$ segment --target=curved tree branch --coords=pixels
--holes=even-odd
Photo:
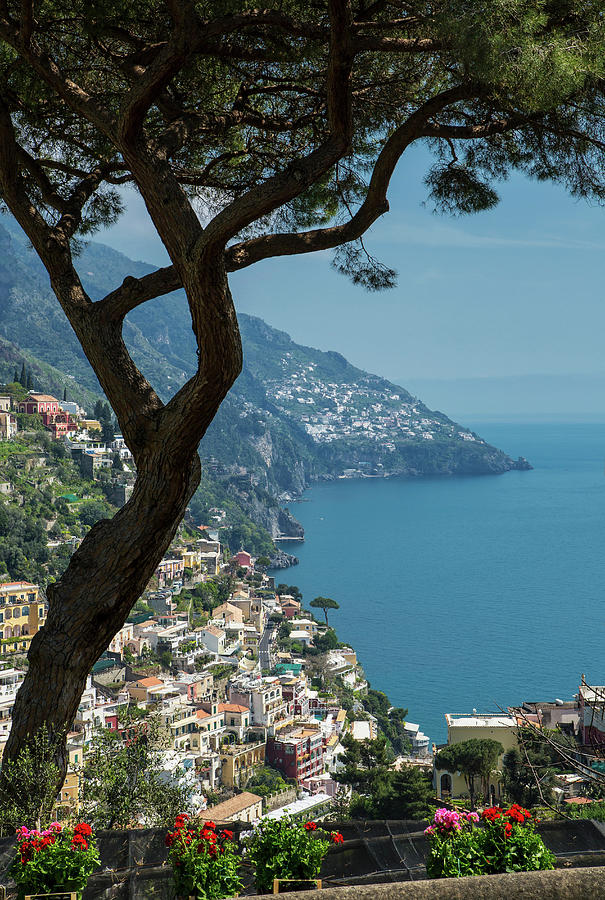
[[[182,280],[173,264],[157,270],[139,278],[129,276],[125,278],[121,286],[108,294],[102,300],[95,302],[95,307],[99,307],[100,320],[121,320],[132,310],[150,300],[182,288]]]
[[[399,127],[393,133],[386,142],[376,161],[366,196],[358,211],[345,223],[330,227],[300,232],[265,235],[230,246],[226,252],[226,264],[228,271],[239,270],[268,257],[300,254],[333,248],[358,238],[383,214],[389,210],[387,195],[389,184],[397,162],[410,144],[419,138],[427,136],[428,123],[432,117],[449,105],[480,94],[480,87],[461,85],[443,92],[428,100]]]
[[[210,222],[205,230],[202,247],[210,241],[218,245],[223,245],[232,237],[256,219],[268,214],[299,195],[309,186],[329,170],[349,149],[352,136],[353,122],[351,96],[351,71],[354,58],[351,41],[351,17],[350,0],[329,0],[331,34],[328,67],[326,82],[327,114],[329,134],[322,144],[305,157],[285,170],[267,179],[235,200],[224,209]]]

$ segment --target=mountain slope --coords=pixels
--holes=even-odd
[[[298,495],[312,480],[359,475],[450,475],[493,474],[528,465],[523,461],[516,462],[440,412],[433,412],[403,388],[354,367],[339,354],[302,347],[258,318],[239,315],[244,347],[244,370],[224,402],[201,445],[201,453],[223,479],[250,474],[253,487],[284,497]],[[92,391],[99,390],[95,377],[52,292],[44,270],[13,220],[0,217],[0,335],[73,377]],[[148,302],[129,315],[124,334],[132,355],[162,397],[168,398],[195,369],[195,344],[183,291]],[[154,268],[132,260],[101,244],[91,242],[83,248],[78,266],[85,288],[95,300],[121,283],[126,275],[140,276]],[[252,508],[263,504],[256,495],[247,499]]]

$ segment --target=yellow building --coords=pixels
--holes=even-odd
[[[95,431],[102,432],[102,427],[100,421],[96,419],[81,419],[80,424],[81,428],[86,429],[89,433]]]
[[[78,813],[80,804],[79,792],[80,788],[80,773],[83,763],[83,748],[81,744],[73,744],[68,741],[67,748],[69,757],[67,774],[57,798],[54,815],[57,820],[63,820]]]
[[[224,785],[230,788],[238,788],[243,787],[258,768],[264,766],[265,756],[265,742],[224,745],[220,748],[221,770],[221,778]]]
[[[26,582],[21,581],[0,584],[0,656],[14,651],[27,652],[32,638],[45,623],[46,619],[46,605],[39,597],[39,586]]]
[[[503,752],[497,760],[497,769],[489,780],[487,787],[490,805],[499,803],[502,797],[501,774],[504,753],[518,746],[517,735],[517,720],[513,717],[501,713],[478,715],[474,713],[470,715],[445,715],[448,731],[448,746],[472,739],[497,741],[503,746]],[[442,799],[457,798],[468,798],[469,792],[464,776],[460,773],[451,773],[434,768],[434,780],[437,796]]]

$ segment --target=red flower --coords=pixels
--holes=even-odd
[[[189,817],[188,815],[183,813],[176,816],[175,821],[175,827],[180,828],[184,827]]]
[[[80,823],[74,828],[74,833],[84,836],[88,836],[92,835],[92,829],[89,824],[84,823]]]
[[[71,843],[72,849],[84,849],[84,850],[88,849],[88,843],[82,835],[78,834],[74,834]]]
[[[525,818],[523,814],[519,809],[511,809],[506,813],[507,817],[520,824],[524,824]]]
[[[209,820],[204,823],[204,829],[209,829],[214,831],[216,827],[215,823]]]
[[[165,838],[165,843],[166,847],[170,848],[172,845],[174,841],[174,836],[172,833],[168,833]]]
[[[224,839],[231,840],[233,839],[233,832],[227,829],[222,832],[222,836]]]
[[[498,807],[492,807],[484,810],[482,814],[482,818],[487,821],[493,822],[502,816],[502,809]]]
[[[505,826],[504,830],[504,834],[505,838],[509,838],[512,832],[513,828],[511,824],[507,823]]]
[[[317,828],[317,824],[314,822],[311,821],[304,823],[304,828],[308,831],[315,831]]]
[[[341,833],[337,832],[331,832],[331,839],[334,844],[340,844],[344,843],[344,838]]]

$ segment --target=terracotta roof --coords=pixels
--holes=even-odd
[[[248,707],[239,704],[231,703],[221,703],[218,707],[219,712],[235,712],[242,713],[250,711]]]
[[[150,687],[163,685],[163,682],[159,679],[153,676],[149,676],[138,681],[136,683],[137,686],[146,687]]]
[[[220,611],[232,611],[235,613],[241,613],[241,610],[230,602],[226,601],[213,609],[213,615]]]
[[[57,398],[51,395],[44,394],[31,392],[28,396],[27,400],[31,397],[38,401],[51,401],[58,402]]]
[[[204,719],[202,718],[211,717],[209,713],[202,709],[198,709],[196,712],[196,716],[199,718]]]
[[[247,809],[262,800],[262,798],[250,792],[245,791],[228,800],[200,813],[200,818],[204,820],[209,820],[224,821]]]
[[[225,635],[224,631],[220,629],[213,626],[206,626],[204,630],[210,634],[217,637],[221,637]]]

